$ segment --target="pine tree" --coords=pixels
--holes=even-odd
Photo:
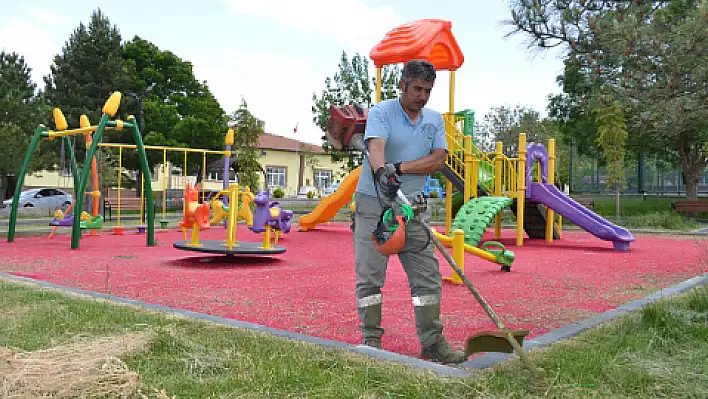
[[[80,115],[86,114],[92,123],[97,123],[100,118],[102,106],[114,90],[127,90],[129,81],[122,55],[121,36],[117,27],[113,26],[100,9],[92,13],[88,26],[81,23],[66,42],[60,54],[55,56],[48,75],[44,77],[46,99],[49,106],[60,108],[65,116],[70,128],[78,127]],[[85,149],[83,137],[77,135],[76,140],[77,159],[82,160]]]
[[[5,192],[7,188],[11,188],[8,179],[17,174],[33,133],[40,123],[44,123],[48,114],[47,107],[43,105],[41,94],[36,93],[36,84],[31,81],[31,69],[26,63],[23,57],[16,53],[7,53],[3,51],[0,54],[0,144],[0,199],[4,199],[12,193]],[[48,151],[36,151],[32,158],[31,169],[41,169],[53,166],[53,161],[57,159]],[[45,150],[51,147],[50,143],[42,143]],[[44,152],[48,152],[49,156],[45,156]]]
[[[257,191],[260,174],[264,171],[258,162],[259,156],[259,150],[258,148],[260,136],[264,131],[264,122],[255,117],[248,109],[246,100],[242,99],[240,106],[232,115],[230,124],[234,132],[234,144],[232,147],[236,152],[232,159],[237,166],[237,173],[240,186],[244,187],[249,186],[253,193]]]

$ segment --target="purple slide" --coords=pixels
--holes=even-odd
[[[551,184],[532,182],[527,187],[527,201],[538,203],[545,205],[573,223],[601,239],[611,241],[616,250],[625,251],[629,249],[629,243],[635,239],[631,232],[624,228],[616,225],[608,221],[567,196]]]

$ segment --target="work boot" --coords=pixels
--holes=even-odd
[[[439,296],[433,295],[427,295],[413,298],[417,332],[422,348],[421,357],[426,358],[432,361],[447,363],[461,363],[465,361],[467,357],[464,352],[452,349],[442,333],[443,327],[440,317],[440,307]]]
[[[381,349],[381,339],[379,338],[364,338],[362,344],[366,346],[372,347],[377,349]]]
[[[369,346],[377,348],[381,348],[381,337],[385,331],[381,327],[382,311],[382,306],[381,302],[382,298],[382,294],[374,294],[357,300],[357,308],[359,316],[361,322],[360,327],[362,334],[362,340],[363,344]]]
[[[432,344],[422,348],[421,357],[437,362],[455,364],[466,362],[467,357],[463,351],[455,350],[450,347],[444,335],[440,334],[436,336],[436,341]]]

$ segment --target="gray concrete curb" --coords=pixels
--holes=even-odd
[[[240,321],[187,310],[149,303],[91,291],[84,290],[0,272],[0,278],[22,282],[45,288],[48,288],[120,304],[130,305],[149,310],[175,314],[228,326],[247,329],[257,332],[266,333],[285,338],[320,345],[330,348],[347,350],[376,359],[395,362],[431,372],[443,377],[467,377],[473,375],[472,371],[463,369],[484,369],[507,360],[517,354],[488,353],[456,366],[447,366],[404,355],[360,345],[355,345],[264,326],[258,324]],[[675,285],[655,292],[643,298],[628,303],[578,322],[562,327],[524,342],[524,349],[531,349],[548,346],[555,342],[566,340],[598,325],[615,319],[649,304],[675,294],[684,292],[701,285],[708,284],[708,272]]]

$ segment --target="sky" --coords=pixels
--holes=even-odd
[[[526,48],[524,36],[516,35],[504,38],[509,29],[501,23],[510,16],[507,0],[443,0],[431,1],[409,0],[255,0],[93,1],[0,0],[0,50],[22,54],[32,71],[33,82],[43,89],[43,76],[49,74],[52,61],[81,22],[88,24],[92,12],[99,7],[120,32],[124,42],[139,36],[193,64],[193,71],[198,80],[205,81],[226,113],[235,112],[243,97],[254,115],[265,122],[266,132],[320,145],[322,133],[312,121],[312,95],[321,93],[326,78],[335,75],[342,51],[368,57],[371,49],[391,30],[403,24],[420,19],[436,18],[451,21],[453,33],[464,54],[465,62],[456,73],[455,109],[474,109],[478,121],[493,107],[520,105],[533,108],[545,115],[547,95],[561,91],[555,79],[562,71],[563,63],[558,53],[537,53]],[[449,72],[440,70],[428,107],[444,112],[448,109]]]

